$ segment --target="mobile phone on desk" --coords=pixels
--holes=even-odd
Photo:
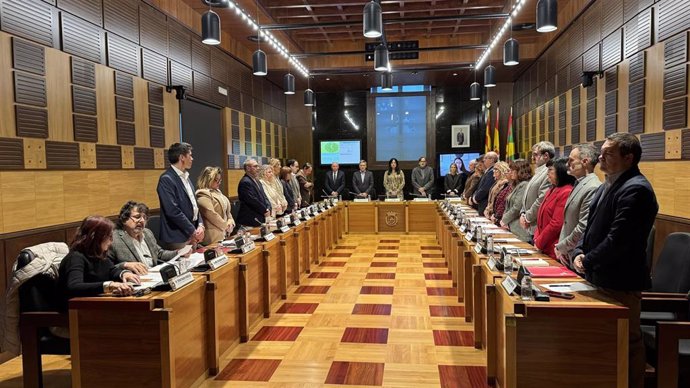
[[[566,293],[549,290],[546,290],[545,293],[550,296],[553,297],[565,299],[574,299],[575,295],[570,293]]]

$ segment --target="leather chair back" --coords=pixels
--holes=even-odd
[[[655,292],[678,293],[688,293],[690,290],[690,233],[672,233],[667,237],[664,245],[653,271],[652,282],[652,287],[650,291]]]
[[[160,246],[160,216],[158,215],[154,215],[149,218],[146,224],[146,228],[148,228],[152,232],[158,243]]]

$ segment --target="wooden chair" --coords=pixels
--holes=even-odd
[[[19,287],[20,314],[19,326],[22,349],[23,382],[25,388],[43,388],[42,363],[42,354],[70,355],[69,339],[58,337],[50,332],[49,327],[68,327],[69,323],[68,314],[63,312],[59,312],[59,302],[57,288],[57,280],[45,274],[37,274]],[[17,269],[22,268],[34,259],[33,253],[24,249],[17,258]]]

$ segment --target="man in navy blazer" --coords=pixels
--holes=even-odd
[[[331,172],[327,172],[325,178],[325,190],[328,195],[337,197],[342,195],[342,193],[345,188],[345,174],[339,170],[339,165],[336,161],[331,164]]]
[[[194,186],[189,178],[189,171],[193,161],[191,144],[185,143],[174,143],[168,150],[168,156],[171,166],[160,176],[157,188],[161,211],[160,218],[160,239],[164,248],[170,250],[182,248],[187,244],[196,244],[204,239],[204,226],[197,205]]]
[[[645,350],[640,327],[641,292],[651,286],[650,269],[646,263],[647,240],[658,210],[658,204],[651,184],[641,173],[638,167],[642,152],[641,144],[635,135],[627,133],[615,133],[607,137],[599,157],[601,171],[606,174],[604,183],[598,188],[591,201],[587,224],[583,237],[573,253],[575,257],[573,264],[574,268],[606,295],[629,308],[629,388],[644,388],[645,358]]]
[[[494,164],[498,162],[498,154],[492,151],[485,154],[483,158],[483,163],[485,168],[485,172],[482,176],[472,197],[470,197],[470,205],[474,206],[478,210],[479,214],[483,214],[484,211],[488,204],[490,190],[495,182],[493,171]]]
[[[260,226],[260,223],[265,223],[265,218],[269,216],[271,211],[271,206],[269,201],[265,194],[261,185],[258,180],[258,162],[252,158],[248,158],[244,163],[245,174],[240,181],[238,187],[238,195],[240,203],[240,207],[236,221],[238,225],[247,226]]]

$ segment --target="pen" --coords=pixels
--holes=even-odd
[[[550,287],[570,287],[570,284],[549,284],[551,285],[547,285]]]

